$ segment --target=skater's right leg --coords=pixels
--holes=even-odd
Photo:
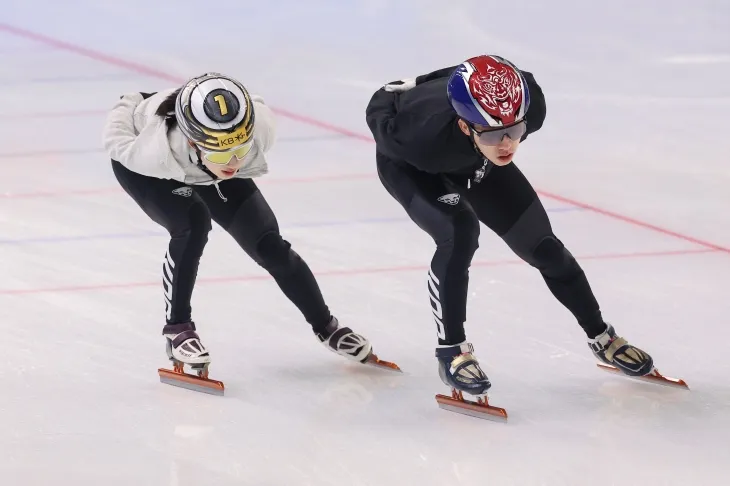
[[[193,189],[177,181],[144,176],[129,170],[116,161],[112,161],[114,174],[122,187],[151,219],[166,229],[171,237],[162,263],[162,272],[166,319],[163,334],[167,340],[168,357],[192,365],[198,365],[210,362],[209,354],[200,341],[191,318],[191,298],[197,275],[199,263],[211,228],[211,219],[207,207]]]
[[[398,164],[378,153],[377,166],[380,180],[388,191],[404,208],[412,220],[433,238],[436,248],[428,275],[427,289],[436,326],[439,345],[435,353],[439,363],[439,375],[444,383],[460,391],[476,395],[484,395],[491,385],[473,354],[472,344],[466,342],[464,327],[467,301],[468,271],[473,255],[478,247],[479,222],[470,208],[439,176],[419,171],[404,164]]]
[[[234,179],[220,183],[220,193],[211,186],[196,187],[196,192],[208,206],[213,220],[229,233],[249,256],[272,276],[284,294],[299,310],[310,325],[315,335],[328,350],[353,361],[394,368],[391,364],[380,360],[373,352],[372,346],[368,339],[346,326],[341,326],[337,318],[331,314],[315,277],[305,261],[281,235],[276,215],[252,179]]]
[[[434,240],[436,247],[428,275],[428,290],[440,345],[456,345],[465,341],[464,323],[466,319],[467,289],[469,277],[468,273],[472,258],[478,247],[479,222],[472,210],[454,191],[449,189],[440,176],[426,173],[406,165],[394,162],[377,153],[377,166],[380,180],[391,195],[403,206],[410,218]]]
[[[299,310],[316,333],[323,331],[333,318],[312,272],[304,260],[281,235],[276,215],[253,180],[249,179],[232,179],[220,183],[221,196],[216,189],[211,186],[196,187],[196,193],[206,204],[214,221],[230,234],[246,253],[272,276],[284,294]]]

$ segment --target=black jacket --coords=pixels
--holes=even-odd
[[[468,136],[461,131],[457,123],[458,117],[449,102],[447,95],[447,80],[457,66],[452,66],[416,78],[416,87],[401,93],[387,92],[382,88],[373,95],[366,111],[366,121],[375,138],[377,151],[393,161],[408,163],[425,172],[437,174],[453,174],[470,175],[485,165],[485,161]],[[546,113],[545,100],[541,89],[530,72],[521,71],[527,81],[530,97],[530,105],[526,114],[527,130],[522,140],[542,126]]]

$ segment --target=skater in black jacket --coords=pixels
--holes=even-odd
[[[522,259],[540,272],[551,292],[575,317],[587,336],[589,345],[596,357],[631,376],[647,376],[653,369],[652,357],[615,334],[612,326],[605,323],[585,274],[575,259],[553,232],[548,216],[534,189],[512,160],[521,142],[540,129],[546,117],[545,98],[533,75],[500,57],[483,55],[470,59],[462,64],[386,85],[374,94],[367,108],[366,119],[376,141],[377,170],[382,184],[403,207],[413,221],[433,238],[436,245],[428,276],[428,293],[436,325],[439,345],[436,350],[442,382],[456,390],[483,397],[491,385],[473,354],[473,345],[466,340],[464,328],[467,302],[468,270],[479,239],[480,221],[497,234]]]

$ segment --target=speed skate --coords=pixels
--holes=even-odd
[[[340,326],[339,322],[336,317],[332,316],[329,322],[321,332],[315,334],[321,344],[330,351],[349,360],[370,366],[394,371],[401,372],[400,368],[397,364],[387,361],[382,360],[374,353],[370,341],[362,335],[355,332],[349,327]]]
[[[208,379],[208,371],[211,361],[210,354],[201,341],[193,322],[178,324],[167,324],[162,331],[166,341],[166,353],[173,366],[172,370],[162,368],[158,369],[161,382],[167,384],[195,391],[223,396],[224,392],[224,384],[219,381]],[[184,369],[185,365],[189,366],[195,374],[187,374]]]
[[[606,330],[595,338],[589,340],[588,344],[594,355],[600,362],[596,364],[602,370],[618,374],[634,379],[667,386],[689,389],[685,381],[680,379],[665,377],[654,367],[654,360],[650,355],[641,349],[631,344],[624,338],[617,335],[615,330],[611,324],[607,324]]]
[[[507,413],[505,409],[490,405],[487,396],[487,390],[492,386],[473,353],[474,349],[471,343],[465,342],[456,345],[439,346],[436,350],[436,355],[439,365],[439,376],[444,384],[452,388],[452,393],[451,397],[440,394],[436,394],[436,401],[441,409],[488,420],[507,421]],[[477,401],[469,401],[464,398],[464,392],[475,397]]]

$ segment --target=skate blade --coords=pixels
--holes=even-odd
[[[378,359],[377,355],[371,353],[368,357],[364,363],[365,364],[379,368],[382,368],[402,373],[402,371],[398,365],[394,363]]]
[[[209,394],[220,396],[224,396],[224,385],[222,382],[185,373],[168,370],[161,367],[158,371],[161,383]]]
[[[506,423],[508,418],[507,411],[503,408],[490,406],[486,397],[484,397],[483,402],[479,403],[464,400],[462,392],[454,392],[451,397],[437,393],[436,398],[439,408],[449,411],[466,415],[477,418]]]
[[[602,370],[637,380],[676,388],[680,388],[690,390],[685,380],[662,376],[655,368],[650,374],[643,376],[630,376],[623,373],[616,367],[602,363],[597,363],[597,366]]]

